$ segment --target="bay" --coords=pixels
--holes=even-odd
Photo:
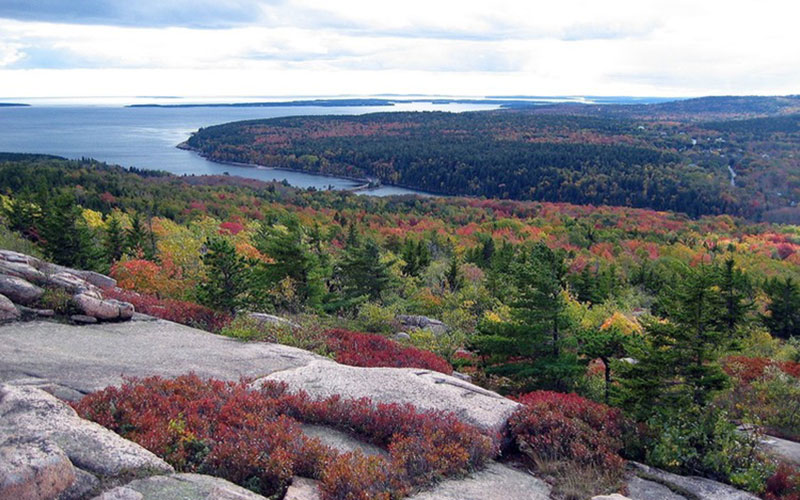
[[[33,105],[29,107],[0,107],[0,151],[7,152],[52,154],[74,159],[85,157],[123,166],[162,170],[178,175],[217,175],[226,174],[268,181],[285,181],[298,188],[334,189],[348,189],[358,186],[353,180],[268,168],[256,168],[215,163],[205,159],[193,152],[175,148],[199,128],[233,121],[303,115],[351,115],[377,112],[438,110],[456,112],[495,109],[494,105],[457,103],[437,104],[422,101],[391,106],[361,106],[345,107],[315,106],[291,107],[215,107],[167,108],[125,107],[121,105]],[[392,186],[385,186],[360,193],[381,196],[400,194],[425,194],[418,191]]]

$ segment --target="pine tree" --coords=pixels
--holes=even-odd
[[[154,256],[150,242],[150,235],[140,214],[137,211],[131,218],[131,227],[126,231],[127,247],[132,250],[141,253],[145,258],[153,260]]]
[[[93,270],[100,268],[101,252],[93,233],[86,223],[81,214],[81,210],[71,193],[64,193],[55,197],[43,211],[39,232],[42,239],[42,245],[47,256],[55,263],[80,269]]]
[[[327,256],[322,252],[321,237],[316,231],[310,237],[296,219],[288,219],[284,225],[262,225],[254,239],[254,244],[259,251],[270,258],[271,262],[259,264],[255,279],[259,293],[263,298],[265,292],[272,288],[280,281],[289,278],[295,286],[298,300],[302,304],[312,308],[319,308],[325,289],[323,281],[323,270],[322,261],[327,261]]]
[[[747,315],[753,308],[754,303],[750,297],[752,290],[747,274],[735,267],[734,259],[729,258],[724,263],[722,267],[717,270],[717,281],[719,286],[724,307],[721,319],[724,328],[732,340],[736,332],[736,327],[744,321]]]
[[[770,302],[767,308],[767,314],[761,317],[762,321],[774,336],[785,339],[800,335],[800,288],[790,276],[782,280],[774,278],[766,282],[764,288],[769,298]]]
[[[460,288],[462,279],[457,255],[453,251],[449,264],[448,270],[445,276],[448,287],[451,292],[455,292]]]
[[[245,260],[236,254],[235,248],[227,239],[220,237],[214,237],[206,240],[205,244],[206,250],[202,258],[206,274],[205,280],[198,285],[197,294],[200,303],[217,310],[225,311],[235,315],[237,309],[245,304],[249,281],[249,275]]]
[[[566,267],[563,253],[554,251],[540,243],[512,266],[510,276],[516,289],[510,304],[511,322],[481,322],[479,335],[472,339],[472,347],[485,357],[489,358],[494,366],[489,371],[511,377],[538,387],[567,390],[581,369],[575,353],[563,349],[564,338],[569,326],[565,288]]]
[[[118,218],[113,215],[109,218],[104,241],[105,254],[107,262],[111,264],[118,261],[126,251],[126,240],[124,232],[120,222]]]
[[[365,241],[348,247],[338,267],[338,275],[341,285],[341,296],[348,303],[352,305],[368,300],[381,301],[382,293],[391,286],[394,280],[390,270],[391,264],[382,260],[380,248],[374,240],[368,239]]]
[[[727,378],[717,362],[720,354],[730,341],[723,318],[725,314],[725,304],[716,279],[717,270],[705,266],[698,270],[689,270],[688,275],[669,292],[663,301],[667,319],[650,318],[644,321],[647,342],[633,356],[639,362],[626,366],[622,382],[624,389],[622,397],[623,406],[641,419],[645,419],[659,408],[686,408],[691,406],[704,407],[715,393],[726,385]]]

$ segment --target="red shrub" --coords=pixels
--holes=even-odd
[[[764,496],[765,500],[800,500],[800,472],[794,467],[787,464],[780,464],[774,474],[767,479],[766,490]]]
[[[524,405],[513,414],[509,422],[512,434],[521,450],[531,458],[543,460],[566,460],[573,461],[586,465],[593,465],[609,470],[621,470],[624,463],[618,452],[623,448],[624,418],[619,410],[608,406],[590,401],[574,394],[565,394],[547,391],[537,391],[519,397],[519,401]]]
[[[767,367],[776,367],[786,374],[800,379],[800,363],[789,361],[776,361],[768,358],[760,357],[730,356],[724,360],[723,367],[724,371],[730,376],[744,383],[750,383],[765,376]]]
[[[198,472],[220,476],[268,496],[282,494],[294,474],[321,479],[320,487],[324,500],[383,499],[396,498],[442,477],[464,473],[479,466],[496,453],[492,440],[472,427],[462,423],[452,414],[441,412],[418,412],[410,405],[374,404],[367,399],[351,401],[335,397],[316,401],[303,392],[291,395],[283,384],[271,383],[258,390],[250,390],[245,382],[234,383],[200,379],[192,374],[167,381],[158,377],[129,381],[119,388],[111,387],[83,398],[75,407],[79,413],[143,445],[182,471]],[[359,435],[369,441],[388,448],[389,457],[367,457],[359,453],[340,455],[317,440],[306,438],[299,427],[298,420],[330,426]]]
[[[335,353],[337,362],[353,366],[370,367],[406,367],[428,369],[447,374],[453,373],[452,366],[444,359],[431,352],[411,347],[405,347],[380,335],[363,333],[340,329],[326,331],[328,347]]]
[[[169,299],[160,299],[156,297],[118,288],[110,288],[103,291],[104,296],[133,304],[136,311],[163,319],[213,332],[218,332],[232,320],[229,314],[215,311],[208,308],[192,302]]]

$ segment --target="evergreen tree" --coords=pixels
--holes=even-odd
[[[154,256],[152,249],[152,245],[148,244],[150,237],[144,222],[140,214],[136,211],[131,218],[131,227],[126,231],[127,247],[132,250],[143,255],[147,259],[153,260]]]
[[[753,302],[751,298],[752,289],[747,275],[741,270],[735,267],[735,261],[729,257],[717,271],[717,281],[719,286],[724,307],[721,319],[723,327],[732,340],[736,332],[736,327],[744,321],[747,315],[753,308]]]
[[[453,251],[447,272],[445,276],[447,283],[448,287],[451,292],[455,292],[460,288],[462,279],[460,272],[459,264],[457,255]]]
[[[563,349],[564,339],[569,323],[565,293],[566,266],[563,253],[554,251],[543,244],[539,244],[512,266],[511,275],[516,290],[510,301],[511,322],[482,322],[479,326],[480,334],[472,339],[472,347],[489,360],[493,366],[487,371],[512,377],[517,380],[537,387],[568,390],[581,369],[575,353]]]
[[[77,205],[71,193],[64,193],[55,197],[43,211],[43,215],[40,224],[40,233],[45,254],[56,264],[82,269],[91,270],[99,269],[101,252],[93,233],[83,218],[81,208]]]
[[[769,298],[770,302],[767,308],[767,314],[761,317],[762,321],[774,336],[785,339],[800,335],[800,288],[790,276],[783,279],[773,278],[765,283],[764,288]]]
[[[31,193],[27,189],[18,195],[9,199],[8,203],[3,209],[3,214],[6,218],[9,229],[20,233],[30,239],[37,239],[37,226],[42,214],[38,204]]]
[[[112,215],[109,218],[104,241],[105,254],[107,262],[111,264],[118,261],[126,251],[126,240],[124,232],[120,222],[118,218]]]
[[[421,240],[415,243],[412,239],[406,239],[401,251],[401,256],[405,263],[403,267],[403,272],[409,276],[418,276],[431,263],[431,256],[427,244]]]
[[[718,363],[718,357],[730,341],[723,319],[726,313],[725,304],[716,279],[717,270],[705,266],[698,270],[689,270],[688,275],[671,290],[662,302],[667,315],[667,320],[652,318],[644,321],[647,342],[633,356],[639,362],[626,366],[623,379],[623,405],[641,420],[646,418],[659,408],[686,408],[692,406],[704,407],[716,391],[724,387],[727,380]]]
[[[599,359],[604,363],[604,402],[609,404],[612,381],[612,362],[627,356],[630,347],[635,342],[635,338],[613,326],[606,329],[599,328],[582,331],[579,335],[579,352],[590,360]]]
[[[283,279],[290,278],[296,289],[298,302],[312,308],[320,307],[324,292],[323,269],[321,260],[327,262],[327,257],[321,248],[321,235],[316,231],[309,236],[296,219],[288,219],[284,225],[262,225],[254,239],[254,244],[259,251],[270,258],[272,262],[260,264],[256,274],[257,288],[256,292],[265,300],[265,293]]]
[[[237,309],[246,303],[245,295],[248,289],[249,281],[249,275],[245,259],[237,255],[235,248],[227,239],[220,237],[214,237],[206,240],[205,244],[206,250],[202,257],[202,261],[205,267],[206,279],[198,285],[197,294],[200,303],[217,310],[225,311],[235,315]]]
[[[357,241],[357,244],[348,247],[338,267],[338,275],[341,285],[341,295],[345,302],[351,306],[367,300],[381,301],[383,291],[391,286],[394,280],[390,269],[391,263],[383,262],[381,257],[380,248],[373,240],[368,239],[364,242]]]

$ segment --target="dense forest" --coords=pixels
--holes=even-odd
[[[550,458],[534,464],[553,477],[562,499],[617,489],[626,457],[678,472],[710,477],[776,499],[800,489],[778,479],[800,477],[799,473],[754,450],[754,437],[735,430],[738,424],[752,424],[773,435],[800,439],[800,420],[793,409],[800,405],[800,227],[751,221],[726,215],[691,218],[685,214],[636,208],[470,198],[370,197],[335,191],[297,190],[281,184],[231,177],[185,177],[47,156],[1,155],[0,160],[0,247],[41,255],[60,264],[111,273],[121,288],[105,292],[134,303],[139,311],[250,341],[274,341],[302,347],[356,366],[410,366],[450,373],[454,368],[470,375],[475,383],[520,398],[527,406],[511,423],[514,438]],[[242,312],[272,312],[291,319],[298,326],[289,330],[253,324]],[[398,319],[410,314],[441,319],[446,330],[410,329]],[[566,449],[547,447],[566,439],[593,445]],[[51,294],[52,308],[70,308],[66,302]]]
[[[717,103],[707,114],[680,113],[681,118],[647,119],[637,117],[636,106],[628,107],[629,116],[584,116],[571,104],[554,108],[565,114],[554,114],[549,107],[455,114],[443,113],[383,113],[358,116],[297,117],[239,122],[200,129],[185,144],[214,161],[247,163],[362,178],[444,194],[602,205],[642,207],[683,212],[691,216],[726,213],[756,219],[797,221],[796,201],[800,198],[798,179],[800,114],[698,123],[698,117],[718,116],[716,110],[730,107]],[[651,104],[652,109],[694,109],[682,100],[681,104]],[[762,105],[754,110],[793,109]]]

